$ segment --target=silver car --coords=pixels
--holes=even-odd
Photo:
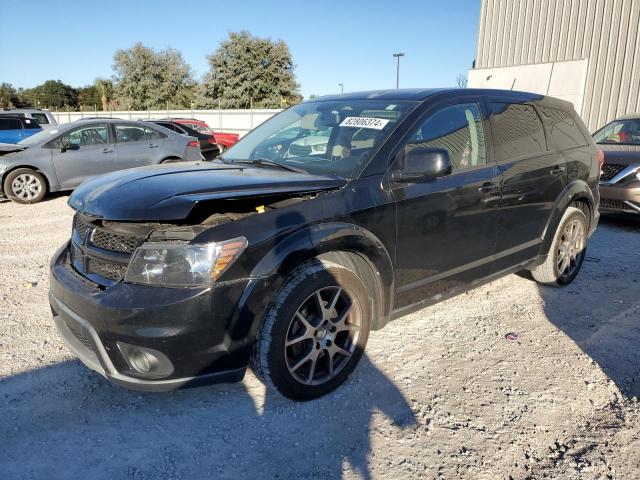
[[[0,144],[0,193],[18,203],[28,204],[40,202],[48,192],[71,190],[88,178],[117,170],[169,162],[202,160],[198,139],[193,137],[180,135],[163,127],[145,122],[110,119],[94,119],[65,124],[44,130],[14,145]]]

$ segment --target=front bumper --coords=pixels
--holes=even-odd
[[[56,253],[51,263],[51,283],[49,297],[54,320],[62,338],[74,354],[86,365],[119,385],[138,390],[161,391],[212,383],[241,381],[244,376],[252,346],[254,320],[265,305],[263,301],[252,303],[250,293],[265,283],[261,280],[245,280],[217,285],[213,288],[183,289],[151,287],[120,282],[110,287],[99,287],[78,274],[69,264],[68,243]],[[159,352],[171,361],[172,372],[161,378],[153,378],[134,369],[121,348],[122,343]]]
[[[640,214],[640,181],[635,181],[622,185],[601,185],[599,190],[601,195],[600,210],[604,213],[623,213]]]

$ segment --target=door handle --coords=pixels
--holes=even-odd
[[[113,151],[113,149],[104,148],[102,151],[103,154],[110,153],[114,152]]]
[[[498,191],[500,188],[499,184],[498,184],[487,182],[478,188],[479,193],[490,193]]]
[[[559,175],[565,172],[566,168],[567,167],[561,166],[559,166],[554,168],[549,172],[553,175]]]
[[[158,144],[150,144],[149,143],[148,148],[157,148],[158,146]]]

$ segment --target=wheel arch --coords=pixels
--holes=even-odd
[[[353,224],[339,223],[314,225],[295,232],[277,243],[254,268],[251,277],[273,276],[274,280],[274,291],[278,290],[287,276],[302,264],[313,259],[324,260],[338,264],[353,271],[360,277],[368,288],[373,290],[371,297],[374,303],[374,317],[371,329],[380,329],[388,322],[390,313],[393,307],[394,273],[390,255],[381,240],[367,229]]]
[[[45,181],[47,192],[56,191],[52,189],[52,185],[56,185],[51,180],[46,172],[41,169],[36,167],[32,165],[17,165],[9,168],[8,170],[4,171],[0,177],[0,187],[2,187],[4,193],[6,196],[6,192],[4,192],[4,184],[5,180],[10,173],[18,169],[24,168],[32,170],[42,175]]]

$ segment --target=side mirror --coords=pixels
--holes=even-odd
[[[392,177],[393,181],[400,183],[415,183],[432,179],[450,174],[452,169],[447,149],[427,147],[416,147],[404,152],[404,157],[401,163],[403,169],[393,172]]]
[[[60,144],[60,153],[64,153],[68,150],[79,150],[80,148],[81,147],[77,144],[71,143],[67,141],[62,141]]]

